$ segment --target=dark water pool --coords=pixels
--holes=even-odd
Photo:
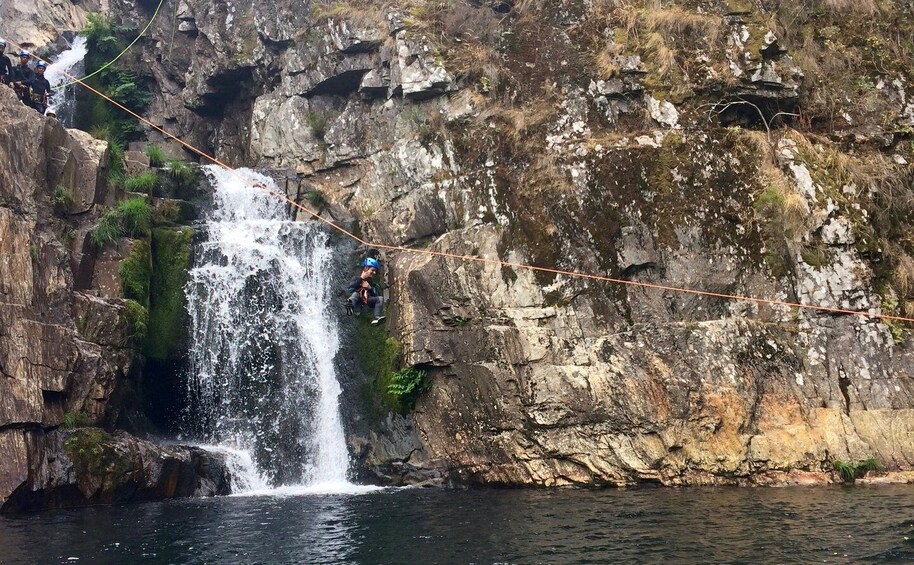
[[[914,485],[852,488],[656,489],[579,491],[483,490],[457,491],[425,490],[386,491],[354,496],[232,497],[62,511],[0,519],[0,563],[634,563],[898,563],[914,560]]]

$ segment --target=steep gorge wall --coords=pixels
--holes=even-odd
[[[598,274],[648,283],[864,311],[913,314],[914,244],[910,238],[912,199],[911,6],[905,2],[819,3],[678,2],[667,6],[622,1],[379,3],[180,1],[173,20],[159,19],[142,57],[155,93],[152,120],[233,164],[263,167],[296,178],[291,194],[373,241]],[[911,339],[901,323],[676,293],[398,251],[386,256],[392,304],[389,329],[402,345],[404,361],[431,371],[434,384],[407,419],[391,415],[352,435],[351,444],[367,472],[413,479],[442,473],[465,482],[508,484],[622,484],[642,480],[679,484],[827,480],[832,461],[875,458],[892,470],[910,470],[914,461]],[[118,4],[115,13],[138,21],[149,15]]]
[[[164,447],[120,433],[113,435],[91,426],[110,428],[121,418],[127,404],[113,400],[116,393],[123,396],[138,357],[135,335],[137,320],[129,302],[121,297],[120,267],[132,241],[123,238],[116,247],[100,250],[91,244],[87,235],[103,211],[119,197],[107,182],[108,144],[77,130],[66,130],[54,119],[42,117],[20,103],[10,89],[0,88],[0,272],[0,452],[0,505],[4,511],[228,492],[228,479],[220,459],[196,448]]]
[[[57,41],[63,31],[77,31],[83,29],[88,13],[108,10],[108,0],[87,0],[79,2],[37,0],[9,0],[0,4],[0,36],[26,49],[43,48]]]

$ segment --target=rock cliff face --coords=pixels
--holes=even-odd
[[[896,322],[691,294],[431,255],[427,251],[551,267],[641,283],[911,317],[914,312],[914,244],[911,234],[914,111],[909,47],[888,41],[887,29],[911,31],[911,6],[904,2],[749,2],[707,0],[669,3],[568,0],[553,2],[258,2],[179,0],[176,21],[158,20],[142,58],[153,91],[152,120],[231,163],[273,169],[299,178],[293,197],[319,194],[329,217],[357,228],[368,240],[416,248],[386,255],[392,303],[389,330],[402,346],[404,364],[429,370],[433,383],[411,414],[354,425],[351,442],[365,472],[396,481],[435,476],[486,484],[708,484],[827,480],[832,461],[875,458],[892,471],[914,466],[914,356],[908,327]],[[118,18],[141,20],[148,15],[122,2],[112,7]]]
[[[0,504],[6,510],[24,507],[57,506],[142,498],[157,493],[165,497],[224,491],[219,480],[203,485],[208,458],[199,450],[176,448],[166,450],[122,435],[115,440],[102,431],[63,432],[61,427],[110,426],[120,418],[124,403],[109,402],[116,390],[122,390],[136,358],[134,338],[136,327],[129,301],[121,299],[118,265],[89,242],[87,235],[106,205],[116,198],[105,180],[109,159],[107,144],[77,130],[65,130],[56,120],[45,118],[20,103],[10,89],[0,88],[0,212],[0,447]],[[121,466],[117,477],[97,476],[108,468],[93,457],[101,454]],[[88,444],[67,442],[80,433],[99,440]],[[213,473],[225,475],[214,461]],[[105,280],[116,281],[116,289],[104,284]]]
[[[77,31],[83,29],[88,13],[108,10],[108,0],[89,0],[80,2],[44,0],[9,0],[0,5],[0,21],[2,21],[2,36],[27,49],[44,47],[58,39],[62,31]]]

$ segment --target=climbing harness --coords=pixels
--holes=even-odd
[[[265,193],[282,200],[354,241],[360,244],[382,250],[437,257],[441,258],[544,273],[642,288],[672,292],[773,306],[808,310],[832,314],[841,314],[880,320],[887,320],[914,323],[914,318],[902,316],[793,302],[716,292],[631,280],[509,261],[426,249],[409,248],[398,245],[391,245],[367,241],[288,197],[286,194],[273,191],[261,183],[254,184]],[[168,138],[172,139],[190,151],[211,162],[222,167],[243,181],[245,180],[232,167],[181,139],[146,119],[83,81],[71,76],[79,84]]]

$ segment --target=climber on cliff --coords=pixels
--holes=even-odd
[[[29,84],[29,104],[43,115],[47,108],[51,91],[51,85],[44,75],[47,65],[45,61],[39,61],[36,65],[33,77]]]
[[[4,40],[0,40],[0,83],[5,84],[10,84],[12,77],[13,67],[12,63],[6,55],[5,50],[7,46],[7,42]]]
[[[371,324],[376,326],[386,318],[381,314],[384,302],[380,287],[371,278],[376,275],[379,269],[379,261],[371,256],[363,260],[361,273],[350,281],[347,291],[350,295],[346,302],[347,315],[351,315],[356,308],[360,311],[367,306],[373,308],[374,316]]]
[[[23,50],[19,52],[19,64],[12,68],[12,74],[11,83],[21,101],[27,105],[30,105],[28,96],[29,92],[29,84],[32,80],[34,76],[34,72],[29,66],[30,54]]]

